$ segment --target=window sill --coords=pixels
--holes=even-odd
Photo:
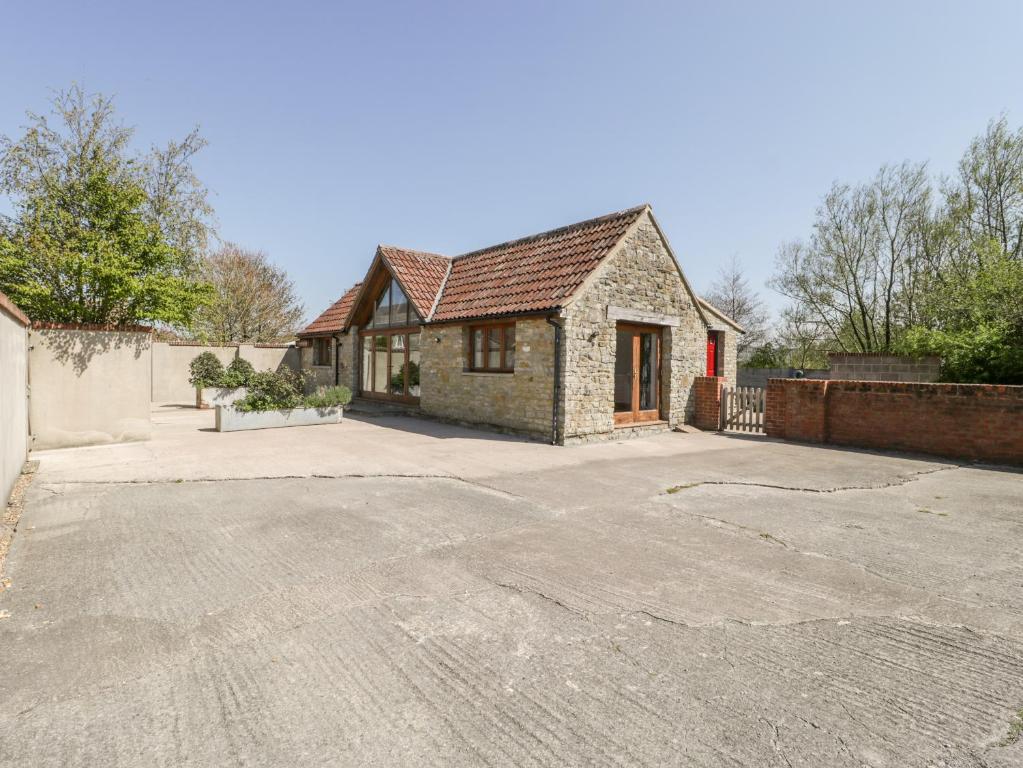
[[[330,364],[313,364],[309,367],[320,369],[332,369],[334,365]]]
[[[479,371],[463,369],[461,374],[469,376],[490,377],[504,377],[514,375],[515,371]]]

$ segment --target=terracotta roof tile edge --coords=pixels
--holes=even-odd
[[[638,214],[652,207],[647,203],[640,205],[552,229],[489,246],[452,257],[452,261],[474,256],[495,250],[569,232],[573,230],[597,224],[632,214]]]
[[[402,246],[380,243],[377,248],[384,249],[390,249],[410,253],[440,258],[450,261],[452,257],[437,253]]]
[[[363,282],[360,280],[344,291],[340,297],[332,303],[322,312],[302,329],[295,334],[296,338],[330,335],[344,331],[347,325],[347,321],[353,310],[357,299],[361,293]],[[325,314],[345,298],[345,296],[355,290],[352,303],[349,307],[346,316],[342,318],[340,327],[331,329],[308,331],[309,327],[315,323]]]

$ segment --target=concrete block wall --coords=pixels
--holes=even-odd
[[[4,294],[0,293],[0,510],[4,507],[27,458],[29,447],[28,393],[28,330],[29,320]]]
[[[829,378],[839,380],[885,381],[926,383],[938,381],[940,377],[941,361],[939,357],[913,357],[877,354],[849,353],[829,353]]]
[[[768,435],[786,439],[888,450],[919,452],[954,458],[1023,465],[1023,386],[849,381],[816,381],[773,378],[769,383],[767,393],[766,431]]]

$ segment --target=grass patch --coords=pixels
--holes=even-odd
[[[1023,709],[1021,709],[1015,715],[1009,726],[1008,732],[1004,738],[999,743],[1000,746],[1010,746],[1020,740],[1023,735]]]
[[[667,494],[674,494],[686,489],[695,487],[701,485],[701,482],[693,482],[691,483],[683,484],[671,487],[665,490]]]

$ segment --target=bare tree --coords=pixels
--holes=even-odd
[[[827,356],[827,334],[823,332],[821,323],[811,317],[806,310],[797,306],[791,306],[782,311],[781,320],[776,332],[777,344],[784,351],[785,363],[791,367],[800,369],[811,368],[824,368],[828,367]]]
[[[718,277],[703,297],[707,301],[734,320],[745,329],[745,333],[739,336],[737,347],[738,356],[741,360],[748,351],[763,345],[767,339],[768,313],[759,295],[750,285],[744,274],[739,258],[733,255],[728,265],[720,268]]]
[[[1007,256],[1023,259],[1023,126],[1013,132],[1004,116],[989,123],[984,134],[974,139],[960,161],[957,176],[945,183],[945,193],[948,204],[948,213],[960,228],[963,242],[973,245],[980,240],[995,240]]]
[[[288,279],[286,272],[270,263],[265,252],[247,250],[227,242],[221,249],[206,259],[203,268],[205,278],[214,288],[214,299],[200,311],[195,324],[196,335],[206,341],[216,343],[236,342],[263,343],[287,340],[294,336],[304,316],[304,307],[296,296],[293,282]]]
[[[167,242],[184,254],[189,259],[189,266],[196,266],[208,252],[209,239],[213,233],[213,210],[207,199],[208,191],[192,169],[192,158],[208,144],[196,127],[180,141],[170,141],[163,147],[154,146],[144,161],[144,172],[140,178],[147,195],[147,215],[159,227]]]
[[[924,164],[905,164],[883,167],[871,183],[855,186],[835,184],[818,209],[813,234],[808,242],[797,241],[781,246],[770,286],[793,301],[803,315],[823,329],[832,346],[843,351],[888,352],[896,345],[899,330],[914,322],[921,267],[925,252],[926,228],[931,216],[931,193]]]

